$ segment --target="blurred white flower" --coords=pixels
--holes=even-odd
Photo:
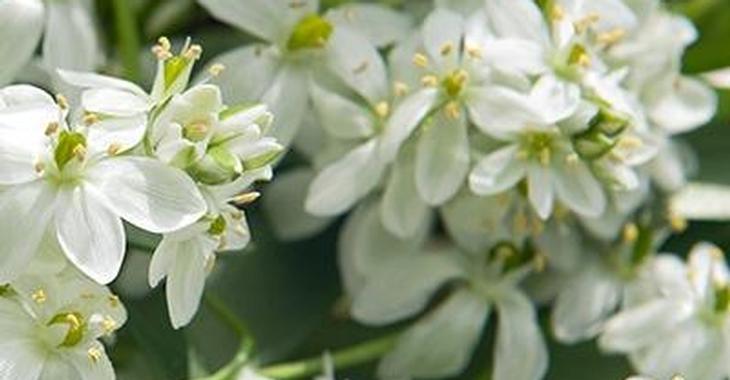
[[[728,270],[723,253],[716,247],[702,242],[692,249],[685,265],[675,258],[658,268],[655,274],[656,291],[643,296],[642,301],[628,306],[608,321],[599,340],[600,346],[609,352],[619,352],[627,354],[639,372],[659,378],[667,378],[679,374],[690,379],[720,379],[728,377],[730,371],[725,360],[730,353],[730,334],[728,314],[730,302]]]
[[[82,126],[68,127],[65,119],[68,105],[62,97],[57,105],[44,91],[28,86],[13,86],[2,89],[9,105],[0,112],[0,154],[3,158],[0,182],[6,188],[0,195],[0,209],[4,215],[14,215],[0,221],[3,238],[0,243],[3,253],[0,277],[5,281],[12,280],[32,258],[48,228],[57,239],[69,260],[90,277],[102,284],[112,281],[120,270],[125,248],[125,235],[121,219],[152,232],[170,232],[199,220],[205,211],[205,202],[194,184],[185,173],[148,158],[123,155],[119,145],[98,137]]]
[[[536,258],[530,257],[534,252],[526,252],[506,243],[496,247],[485,256],[470,256],[449,248],[430,250],[394,255],[374,269],[353,301],[352,313],[356,320],[371,325],[385,325],[420,314],[424,309],[429,310],[399,337],[394,348],[381,361],[377,372],[384,378],[425,378],[454,376],[459,374],[467,365],[487,322],[490,311],[494,309],[499,316],[492,377],[498,380],[541,379],[548,367],[547,349],[538,326],[532,302],[519,290],[518,283],[530,272]],[[432,308],[427,307],[436,293],[444,295],[444,299]]]
[[[336,8],[323,15],[318,13],[319,2],[315,0],[288,1],[284,0],[198,0],[201,4],[219,19],[262,39],[265,43],[244,47],[225,54],[215,60],[232,69],[219,78],[218,82],[227,98],[265,102],[277,117],[270,133],[284,145],[288,145],[294,138],[307,110],[309,95],[309,84],[313,74],[324,70],[334,75],[374,104],[385,99],[387,84],[376,81],[378,73],[384,69],[375,62],[368,47],[371,41],[381,46],[392,42],[404,34],[410,24],[405,17],[383,6],[372,4],[351,4]]]
[[[125,323],[127,317],[125,309],[118,298],[105,287],[92,282],[70,267],[56,273],[51,273],[31,267],[28,271],[3,288],[0,299],[0,335],[3,341],[0,351],[2,367],[0,378],[7,379],[114,379],[116,375],[99,339],[111,335]]]
[[[102,55],[93,17],[90,2],[81,0],[56,1],[52,0],[8,0],[0,3],[0,35],[4,36],[0,44],[0,55],[5,57],[0,65],[0,85],[10,82],[29,61],[43,35],[42,54],[42,65],[55,79],[55,70],[59,68],[73,70],[94,70],[102,61]]]

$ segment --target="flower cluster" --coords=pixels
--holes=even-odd
[[[685,186],[694,166],[690,152],[674,137],[708,123],[716,113],[717,96],[705,80],[682,74],[683,53],[698,37],[693,24],[658,0],[466,0],[402,1],[402,7],[348,1],[330,8],[315,0],[197,0],[212,17],[252,36],[256,41],[220,55],[198,74],[193,72],[203,48],[187,39],[177,51],[164,36],[152,47],[156,72],[149,90],[124,79],[93,73],[102,60],[87,1],[3,0],[0,9],[0,85],[20,81],[21,68],[30,63],[42,36],[42,70],[49,86],[70,96],[51,95],[39,87],[17,83],[0,89],[0,338],[0,379],[115,378],[105,347],[127,319],[122,302],[105,287],[119,276],[128,246],[127,231],[134,227],[160,236],[149,262],[147,281],[152,289],[164,281],[171,326],[181,329],[194,318],[218,253],[244,250],[252,238],[243,209],[259,197],[254,183],[273,179],[273,167],[287,148],[296,152],[266,190],[263,208],[276,233],[286,241],[310,237],[342,218],[338,249],[339,268],[345,294],[340,302],[354,321],[376,327],[398,324],[400,333],[383,345],[376,376],[383,379],[446,378],[462,376],[479,346],[490,351],[490,378],[497,380],[536,380],[545,377],[550,362],[545,333],[566,345],[595,339],[603,352],[626,354],[639,374],[658,378],[719,379],[729,377],[730,335],[730,279],[722,252],[708,243],[698,244],[684,261],[679,255],[658,253],[669,234],[687,226],[682,216],[703,213],[690,196],[671,198]],[[262,379],[323,372],[319,379],[334,379],[338,365],[373,356],[366,348],[267,369],[259,367],[248,336],[242,336],[241,352],[218,373],[227,378]],[[537,315],[541,308],[549,318],[547,333]]]
[[[36,322],[26,322],[19,334],[27,334],[29,329],[44,325],[43,340],[50,348],[75,348],[67,353],[62,349],[57,355],[61,365],[82,374],[68,378],[113,378],[113,372],[96,339],[100,335],[96,320],[106,312],[102,301],[96,306],[94,294],[106,294],[84,276],[102,285],[115,280],[121,268],[127,243],[123,221],[147,231],[164,235],[150,262],[149,282],[154,288],[165,277],[169,315],[175,329],[185,325],[193,318],[217,252],[241,250],[251,239],[242,207],[258,198],[259,193],[250,190],[255,181],[271,179],[271,164],[283,148],[271,137],[266,136],[272,117],[264,105],[224,105],[219,87],[203,82],[188,87],[190,73],[203,50],[187,41],[178,55],[172,52],[170,42],[162,37],[153,50],[158,60],[157,77],[149,93],[131,82],[91,73],[61,70],[57,73],[68,85],[81,88],[80,107],[74,110],[63,95],[52,97],[42,90],[28,85],[15,85],[0,89],[0,185],[0,205],[2,237],[0,244],[0,283],[9,284],[2,299],[13,314],[3,315],[1,323],[10,323],[30,299],[37,303],[27,311]],[[122,324],[124,317],[99,321],[110,333]],[[50,269],[49,260],[67,260],[77,269]],[[80,362],[77,346],[88,346],[90,362]],[[37,379],[43,366],[28,362],[37,367],[20,377]],[[34,274],[39,266],[48,272],[43,276]],[[18,366],[31,359],[18,356]],[[49,276],[59,281],[38,282]],[[24,291],[36,286],[35,294]],[[58,248],[47,254],[48,246]]]

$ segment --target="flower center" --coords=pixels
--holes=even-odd
[[[333,27],[331,23],[319,15],[313,14],[301,19],[294,28],[287,42],[287,48],[291,51],[295,51],[303,49],[321,48],[325,46],[333,31]]]
[[[198,142],[202,141],[207,137],[209,132],[211,128],[208,122],[202,121],[196,121],[191,123],[184,125],[182,133],[184,138],[190,141],[194,142]]]
[[[85,323],[82,315],[77,312],[67,312],[65,313],[56,314],[47,324],[49,326],[59,324],[66,324],[68,328],[65,338],[59,345],[59,347],[71,347],[76,345],[82,340],[84,333]]]
[[[453,98],[459,96],[466,86],[468,79],[468,74],[465,70],[461,69],[456,69],[445,76],[441,82],[441,86],[444,90],[447,95]]]
[[[54,160],[59,170],[63,170],[66,165],[74,159],[81,161],[85,160],[87,143],[85,136],[76,132],[62,131],[59,135],[57,143],[54,152]]]
[[[547,132],[532,132],[524,135],[521,145],[521,149],[519,152],[519,158],[526,160],[537,160],[543,165],[547,166],[551,161],[555,147],[555,138],[554,134]]]

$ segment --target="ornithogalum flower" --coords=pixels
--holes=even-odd
[[[130,145],[122,145],[94,133],[84,126],[69,126],[65,120],[68,105],[62,97],[56,102],[42,90],[26,86],[5,88],[6,97],[13,104],[0,110],[0,154],[2,164],[0,183],[5,187],[0,196],[0,209],[3,215],[13,216],[0,220],[2,260],[0,279],[5,282],[13,279],[31,259],[48,230],[59,243],[69,260],[83,272],[103,285],[115,278],[121,265],[126,245],[122,219],[149,231],[161,233],[177,230],[196,221],[205,213],[206,205],[192,180],[183,172],[150,158],[127,156],[123,150],[138,143],[126,141]]]

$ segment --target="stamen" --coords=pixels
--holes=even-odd
[[[201,46],[197,44],[194,44],[189,47],[183,51],[181,55],[185,58],[189,60],[195,60],[199,59],[202,54],[203,50]]]
[[[440,49],[440,53],[442,56],[446,56],[450,54],[453,50],[454,46],[454,44],[450,42],[448,42],[443,45],[442,45]]]
[[[116,321],[110,316],[106,315],[108,316],[105,316],[101,323],[102,327],[104,331],[105,335],[109,335],[115,331],[118,325]]]
[[[163,36],[158,39],[158,44],[154,45],[151,50],[158,60],[162,60],[163,61],[171,58],[174,56],[171,52],[171,44],[168,38]]]
[[[87,355],[90,361],[95,364],[101,359],[102,355],[102,354],[101,350],[95,347],[90,347],[87,351]]]
[[[40,175],[41,174],[44,172],[46,166],[44,162],[41,161],[37,161],[34,166],[34,170],[36,173]]]
[[[393,84],[393,90],[396,96],[403,96],[407,94],[409,89],[408,85],[406,83],[399,81],[395,81]]]
[[[634,223],[629,223],[624,226],[623,231],[622,237],[624,242],[628,243],[632,243],[636,241],[637,240],[639,235],[639,231],[638,226]]]
[[[411,62],[415,65],[420,68],[427,68],[429,64],[429,60],[428,59],[425,55],[420,53],[415,53]]]
[[[116,308],[120,306],[121,303],[119,297],[115,295],[109,295],[108,298],[109,303],[112,308]]]
[[[469,42],[468,41],[465,45],[465,50],[470,58],[477,60],[482,59],[483,57],[483,53],[481,48],[476,44]]]
[[[49,122],[44,132],[46,136],[50,136],[54,134],[59,130],[60,126],[61,125],[57,122]]]
[[[225,70],[226,66],[220,63],[216,63],[212,65],[209,67],[208,72],[211,76],[216,77],[222,73]]]
[[[58,105],[62,110],[66,110],[69,108],[69,104],[67,99],[64,95],[60,94],[56,94],[55,98]]]
[[[87,153],[87,151],[86,147],[82,144],[78,144],[73,148],[72,153],[79,161],[83,161],[86,157]]]
[[[113,143],[109,145],[107,149],[107,154],[110,156],[116,156],[122,149],[122,148],[121,144],[117,143]]]
[[[459,104],[455,101],[451,101],[446,104],[446,105],[444,109],[445,112],[448,117],[452,119],[457,119],[460,117],[461,113],[461,108]]]
[[[583,18],[575,22],[574,25],[577,33],[580,34],[584,33],[589,27],[596,23],[600,20],[600,14],[593,12],[591,12]]]
[[[353,73],[356,74],[360,74],[364,72],[368,69],[369,65],[369,62],[367,61],[363,61],[357,66],[353,69]]]
[[[44,304],[47,300],[47,295],[44,289],[38,289],[32,293],[31,297],[35,303],[39,304]]]
[[[436,87],[438,84],[438,79],[436,76],[432,75],[425,75],[421,78],[421,82],[423,86],[430,87]]]
[[[232,203],[236,205],[243,206],[251,203],[258,199],[261,195],[259,192],[253,191],[251,192],[243,193],[236,196],[231,200]]]
[[[390,108],[389,104],[385,101],[381,101],[375,105],[374,110],[376,114],[377,115],[381,118],[384,118],[388,116],[390,112]]]
[[[601,33],[597,37],[597,41],[602,44],[609,45],[613,45],[621,41],[626,35],[626,31],[621,28],[615,28],[613,30]]]
[[[85,113],[82,121],[84,125],[89,126],[90,126],[96,123],[100,120],[97,114],[93,113]]]
[[[569,153],[565,158],[565,160],[566,164],[570,165],[574,165],[578,163],[579,162],[579,158],[578,154],[574,153]]]
[[[561,5],[557,4],[553,4],[553,5],[550,10],[550,18],[554,21],[561,21],[564,19],[565,15],[565,11],[563,7]]]

